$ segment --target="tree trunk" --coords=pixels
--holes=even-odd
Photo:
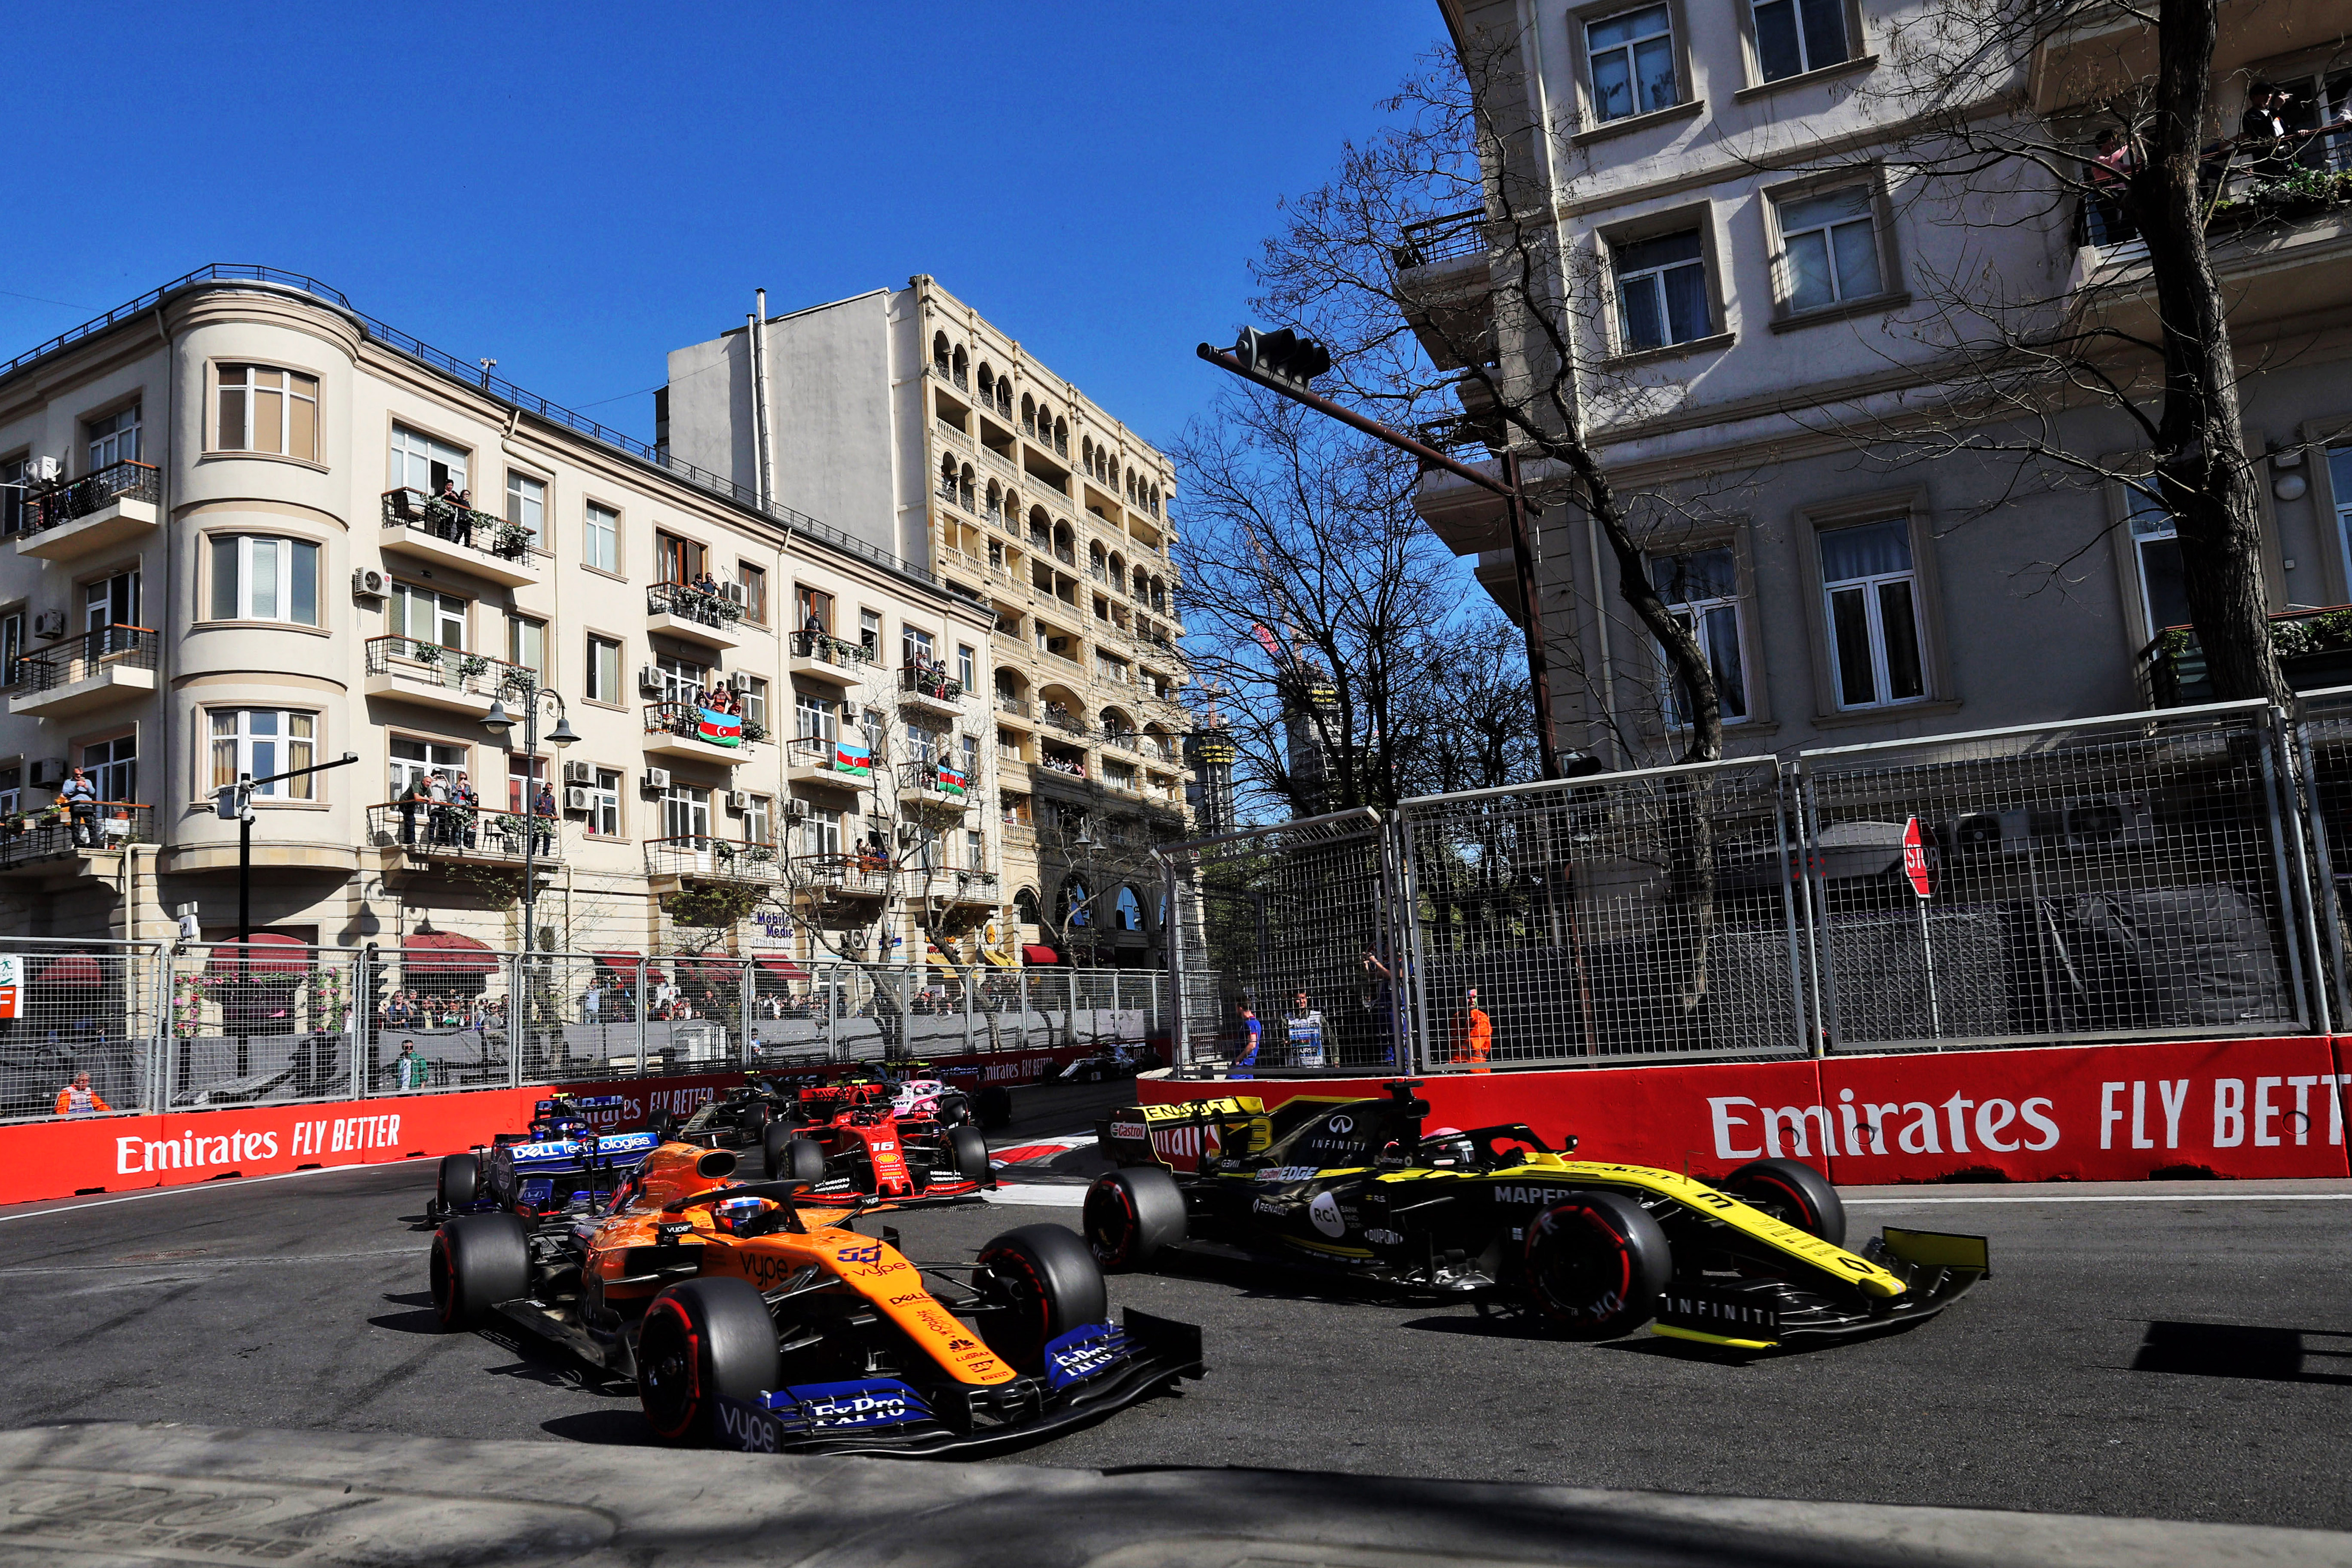
[[[2263,564],[2258,476],[2244,452],[2234,358],[2225,306],[2213,275],[2206,238],[2198,167],[2218,27],[2218,0],[2159,0],[2158,72],[2146,159],[2129,184],[2136,217],[2147,245],[2161,321],[2166,384],[2158,459],[2160,493],[2177,525],[2189,606],[2218,700],[2264,698],[2279,703],[2292,695],[2273,653]]]

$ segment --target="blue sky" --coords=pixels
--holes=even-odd
[[[1318,183],[1442,25],[1433,0],[1123,0],[1104,4],[828,4],[824,5],[21,6],[12,26],[16,192],[0,292],[0,360],[205,262],[261,262],[320,277],[369,312],[462,358],[496,356],[501,376],[645,437],[666,351],[739,325],[759,284],[778,311],[931,273],[1150,439],[1165,442],[1216,390],[1191,347],[1242,320],[1246,258],[1276,221],[1276,198]]]

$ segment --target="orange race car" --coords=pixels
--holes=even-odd
[[[598,1209],[537,1216],[500,1213],[456,1215],[436,1230],[428,1264],[436,1314],[450,1331],[502,1319],[570,1348],[596,1366],[635,1378],[648,1426],[667,1443],[715,1442],[749,1450],[930,1455],[1022,1445],[1080,1426],[1202,1373],[1199,1330],[1129,1310],[1119,1326],[1110,1321],[1103,1277],[1084,1241],[1063,1226],[1033,1224],[997,1236],[969,1263],[911,1263],[892,1229],[872,1237],[853,1228],[866,1205],[803,1213],[803,1182],[734,1183],[735,1152],[667,1142]]]

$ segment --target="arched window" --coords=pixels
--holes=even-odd
[[[1009,419],[1012,415],[1011,378],[1005,377],[999,380],[998,386],[998,408]]]
[[[967,385],[968,358],[962,347],[957,346],[952,353],[951,370],[952,378],[959,388]]]
[[[989,483],[985,494],[985,504],[986,516],[991,520],[1001,520],[1003,515],[1003,500],[1002,488],[998,482],[992,479]]]
[[[1090,474],[1094,473],[1096,468],[1095,449],[1089,437],[1082,442],[1082,462]]]
[[[1067,452],[1067,436],[1068,426],[1066,418],[1056,417],[1052,425],[1052,440],[1057,453],[1066,458]]]
[[[1058,923],[1070,930],[1084,929],[1089,924],[1093,911],[1087,906],[1091,894],[1082,881],[1075,877],[1064,883],[1056,903]]]
[[[1110,579],[1114,585],[1123,588],[1127,580],[1124,558],[1113,552],[1108,560],[1108,569]]]
[[[1036,411],[1034,402],[1031,395],[1024,394],[1021,401],[1021,422],[1025,432],[1033,436],[1036,435]]]
[[[1013,900],[1017,919],[1025,924],[1034,925],[1043,924],[1036,889],[1024,888],[1017,890]]]
[[[1032,543],[1041,549],[1050,549],[1052,539],[1046,516],[1042,508],[1033,507],[1028,519],[1029,537]]]
[[[1160,514],[1161,495],[1159,486],[1155,484],[1150,489],[1150,513],[1156,518]]]
[[[1117,895],[1116,907],[1116,930],[1124,932],[1141,932],[1144,928],[1142,901],[1133,887],[1122,886]]]
[[[1134,570],[1133,582],[1133,591],[1136,597],[1148,600],[1150,596],[1150,582],[1148,574],[1143,568],[1139,567]]]
[[[976,479],[975,469],[967,463],[961,468],[959,478],[959,502],[962,509],[968,512],[973,510]]]
[[[1103,547],[1098,543],[1089,543],[1089,565],[1097,572],[1105,570],[1106,558]]]
[[[943,332],[935,333],[932,348],[932,358],[935,367],[943,374],[949,371],[950,363],[948,341]]]
[[[956,500],[957,479],[957,467],[954,459],[950,455],[941,458],[939,492],[941,500],[950,502]]]
[[[1114,488],[1118,485],[1119,477],[1119,468],[1115,459],[1106,459],[1106,479],[1108,484]]]
[[[982,403],[993,403],[995,379],[992,368],[987,362],[980,362],[976,380],[977,390]]]

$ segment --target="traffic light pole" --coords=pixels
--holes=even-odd
[[[242,773],[235,785],[222,786],[215,794],[215,814],[225,816],[234,815],[239,822],[238,904],[236,982],[239,1005],[249,1007],[250,958],[250,873],[253,817],[249,798],[256,788],[357,763],[357,752],[347,752],[339,759],[256,779]],[[245,1077],[249,1066],[247,1036],[237,1035],[237,1076]]]
[[[1312,392],[1304,384],[1254,369],[1231,350],[1219,350],[1203,342],[1195,350],[1200,358],[1233,374],[1315,411],[1418,458],[1424,468],[1443,471],[1496,495],[1504,501],[1522,611],[1521,621],[1537,722],[1541,776],[1549,781],[1561,777],[1543,626],[1528,519],[1533,509],[1520,489],[1517,455],[1507,450],[1500,455],[1501,479],[1491,477],[1429,445]]]

